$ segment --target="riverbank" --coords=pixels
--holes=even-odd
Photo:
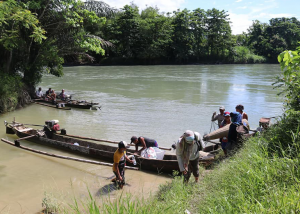
[[[224,160],[215,166],[208,174],[202,169],[202,175],[204,175],[199,183],[195,184],[192,179],[188,185],[184,185],[181,177],[175,177],[170,183],[160,186],[159,192],[151,198],[146,200],[143,197],[135,198],[130,195],[121,195],[119,199],[113,202],[110,202],[99,207],[92,203],[94,201],[93,197],[88,203],[93,210],[99,209],[99,213],[210,213],[298,213],[300,210],[300,188],[299,184],[300,174],[299,165],[300,137],[295,121],[299,126],[299,122],[297,118],[289,118],[283,117],[282,120],[260,136],[254,137],[245,142],[244,147],[233,156]]]

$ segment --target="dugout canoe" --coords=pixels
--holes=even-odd
[[[58,100],[55,102],[59,104],[63,104],[67,107],[83,109],[90,109],[94,106],[100,105],[98,104],[100,103],[95,103],[83,101],[71,100],[66,101]],[[43,99],[36,99],[33,101],[46,103],[53,104],[52,101],[47,100]]]
[[[36,102],[34,103],[37,104],[49,107],[54,108],[61,110],[71,110],[71,108],[69,107],[61,107],[54,105],[44,103]]]
[[[106,161],[112,163],[113,161],[113,155],[117,148],[116,145],[109,145],[82,140],[77,138],[69,137],[65,136],[61,134],[53,134],[52,139],[47,138],[42,130],[35,129],[26,127],[20,123],[14,122],[11,124],[6,124],[6,129],[14,132],[19,138],[30,137],[25,140],[27,140],[39,144],[48,146],[67,151],[68,152],[83,155],[88,157]],[[160,173],[171,173],[175,170],[179,170],[177,159],[175,154],[165,154],[163,160],[151,159],[144,158],[136,154],[137,167],[141,170],[150,171]],[[200,152],[201,157],[200,162],[206,165],[213,161],[214,157],[215,156],[205,152]],[[129,154],[133,154],[136,150],[128,149],[127,152]],[[126,163],[130,166],[135,166],[130,163]],[[75,143],[79,144],[79,146],[73,144]]]
[[[204,140],[211,140],[218,139],[223,137],[227,137],[228,135],[230,124],[227,125],[212,132],[208,134],[203,137]],[[248,121],[245,119],[242,120],[242,121],[245,127],[247,127],[248,130],[250,130],[250,127]]]

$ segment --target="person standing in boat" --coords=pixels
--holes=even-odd
[[[40,86],[39,88],[36,92],[36,97],[38,98],[42,98],[43,96],[42,88]]]
[[[226,145],[227,154],[228,153],[232,153],[236,148],[238,144],[238,138],[237,127],[241,125],[242,124],[242,120],[241,115],[239,112],[231,112],[230,115],[231,119],[231,123],[229,128],[228,137],[228,141]]]
[[[131,139],[131,143],[135,143],[136,153],[141,153],[141,151],[150,147],[158,147],[158,144],[156,140],[144,137],[141,137],[137,138],[136,136],[132,136]],[[140,147],[141,145],[142,149],[138,150],[139,145]]]
[[[205,146],[204,141],[203,143],[202,138],[198,132],[194,132],[190,130],[186,130],[184,134],[179,138],[176,147],[176,154],[180,171],[183,174],[184,178],[184,182],[186,183],[188,182],[192,172],[195,178],[195,182],[198,182],[199,176],[199,151],[203,149]]]
[[[218,126],[220,129],[221,122],[225,119],[224,114],[225,108],[224,106],[220,106],[219,108],[219,112],[221,113],[217,114],[216,113],[216,112],[213,113],[211,121],[212,121],[212,122],[217,120],[218,122]]]
[[[248,120],[248,116],[244,111],[243,113],[244,107],[244,106],[240,104],[236,106],[236,111],[240,113],[242,117],[242,119],[244,119]]]
[[[129,148],[129,147],[125,141],[120,141],[118,144],[118,148],[114,154],[113,161],[114,159],[113,170],[113,171],[116,177],[113,180],[112,178],[112,182],[116,182],[119,188],[122,189],[125,183],[125,174],[124,167],[125,169],[126,160],[132,163],[133,161],[128,158],[126,154],[126,149]]]
[[[224,112],[224,118],[225,118],[222,122],[220,128],[221,128],[229,124],[231,124],[230,113],[231,112]],[[221,146],[225,155],[226,156],[227,156],[227,152],[226,147],[228,141],[228,137],[225,137],[221,138]]]

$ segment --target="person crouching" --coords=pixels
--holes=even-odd
[[[116,176],[112,181],[117,183],[118,187],[121,189],[122,189],[125,183],[125,174],[124,167],[125,169],[126,160],[132,163],[132,161],[127,157],[126,153],[126,149],[129,148],[129,147],[125,141],[120,141],[118,144],[118,148],[114,154],[114,158],[113,171]]]

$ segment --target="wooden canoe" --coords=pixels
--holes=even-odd
[[[28,128],[21,124],[17,123],[13,123],[12,125],[8,125],[14,132],[18,137],[22,138],[33,135],[35,136],[27,139],[27,140],[35,143],[44,145],[64,150],[69,152],[78,154],[97,159],[104,160],[108,162],[113,162],[113,155],[117,148],[116,145],[109,145],[92,142],[89,141],[71,137],[67,137],[61,134],[53,134],[52,139],[50,139],[45,136],[43,131],[37,130],[32,128]],[[149,159],[136,155],[137,166],[142,170],[146,170],[160,173],[162,172],[167,173],[171,173],[175,170],[179,170],[177,159],[175,154],[165,154],[163,160],[153,159]],[[200,162],[206,165],[214,160],[214,155],[204,152],[200,152]],[[127,153],[132,154],[136,151],[128,148]],[[126,164],[130,166],[135,166],[129,163],[128,163]],[[74,145],[74,143],[78,143],[79,145]]]
[[[218,139],[223,137],[227,137],[228,135],[230,124],[227,125],[212,132],[204,136],[204,140],[206,141],[209,140]],[[250,130],[250,127],[248,121],[245,119],[242,120],[243,125],[247,127],[248,130]]]
[[[94,103],[83,101],[70,100],[66,101],[58,100],[56,102],[58,103],[65,104],[66,107],[76,108],[85,109],[89,109],[93,107],[94,106],[99,105],[99,103]],[[34,101],[46,103],[52,104],[52,101],[41,99],[35,99]]]
[[[69,107],[57,107],[56,105],[52,105],[44,103],[35,102],[35,104],[37,104],[49,107],[54,108],[61,110],[71,110],[71,108]]]

